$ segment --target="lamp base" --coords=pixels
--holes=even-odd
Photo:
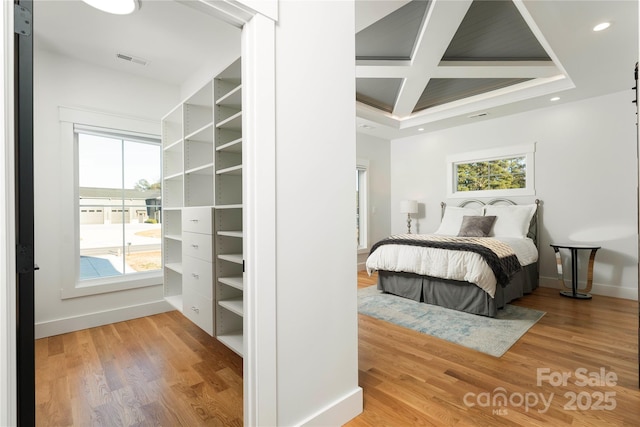
[[[410,214],[407,214],[407,233],[410,234],[411,234],[411,219]]]

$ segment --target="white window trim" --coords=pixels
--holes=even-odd
[[[361,226],[361,234],[363,230],[365,234],[363,239],[365,243],[364,246],[360,245],[357,248],[357,254],[368,253],[369,249],[369,237],[370,233],[369,226],[370,221],[369,220],[369,160],[365,159],[356,159],[356,170],[365,170],[364,177],[364,191],[360,195],[361,208],[364,204],[364,209],[361,209],[360,216]]]
[[[125,291],[148,286],[161,286],[163,282],[162,270],[147,273],[143,272],[134,275],[130,275],[80,281],[79,276],[80,248],[79,243],[79,209],[77,209],[78,193],[78,175],[76,134],[73,125],[83,125],[102,128],[123,130],[123,133],[131,132],[149,135],[160,135],[160,121],[129,117],[77,108],[59,107],[61,160],[60,189],[59,199],[61,203],[63,238],[60,243],[59,262],[70,267],[63,270],[62,276],[61,299],[66,299],[120,291]]]
[[[448,198],[473,198],[496,197],[530,196],[535,195],[535,143],[522,145],[499,147],[490,149],[451,155],[447,156],[447,179],[446,181]],[[481,161],[492,160],[509,157],[519,157],[524,155],[526,159],[526,187],[521,189],[508,189],[473,191],[456,191],[455,165],[459,163],[467,163],[475,161]]]

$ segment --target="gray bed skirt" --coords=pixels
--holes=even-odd
[[[498,309],[503,308],[506,304],[531,292],[538,287],[538,264],[534,263],[524,267],[520,272],[513,276],[509,284],[504,287],[498,285],[496,289],[495,298],[491,298],[487,293],[476,285],[468,282],[436,278],[409,273],[403,273],[384,271],[378,271],[378,289],[385,292],[414,300],[474,314],[495,317]]]

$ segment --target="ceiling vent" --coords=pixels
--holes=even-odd
[[[486,116],[489,114],[486,112],[476,114],[470,115],[469,114],[468,118],[476,118]]]
[[[148,61],[144,59],[130,55],[118,53],[119,54],[116,54],[117,58],[126,61],[134,63],[145,66],[146,65]]]

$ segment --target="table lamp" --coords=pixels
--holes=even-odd
[[[408,234],[411,234],[411,214],[414,214],[418,212],[418,204],[416,200],[405,200],[400,202],[400,213],[407,213],[407,224]]]

